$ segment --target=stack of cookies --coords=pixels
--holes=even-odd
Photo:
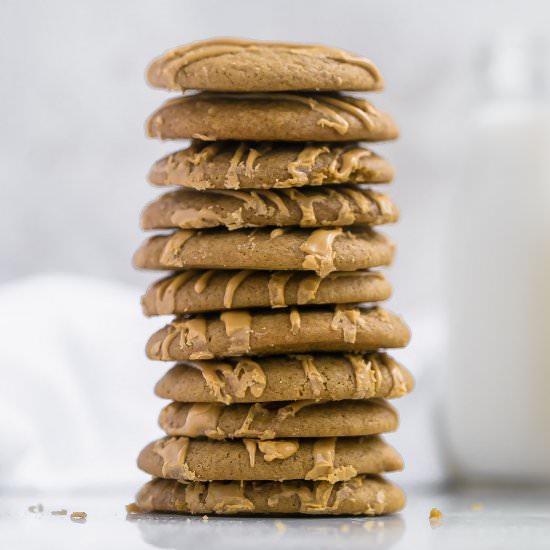
[[[167,436],[148,445],[139,455],[138,466],[153,477],[138,494],[137,503],[142,510],[207,514],[386,514],[403,508],[404,493],[380,474],[402,469],[402,458],[378,435],[398,428],[397,411],[384,399],[403,396],[414,387],[411,374],[382,350],[406,346],[410,331],[400,318],[375,304],[389,297],[391,288],[383,273],[375,269],[390,264],[395,251],[392,241],[372,227],[397,221],[398,210],[388,195],[357,185],[389,183],[394,171],[389,163],[357,142],[395,139],[399,133],[391,118],[366,101],[340,92],[381,90],[383,81],[373,62],[333,48],[227,39],[206,41],[171,50],[154,61],[147,76],[151,85],[172,90],[203,90],[169,100],[148,121],[148,135],[162,139],[192,139],[191,145],[156,162],[149,175],[153,185],[175,187],[146,207],[141,221],[145,230],[166,230],[148,239],[135,254],[136,267],[174,272],[150,286],[143,299],[145,315],[175,315],[173,320],[149,339],[146,352],[150,359],[177,362],[156,385],[157,396],[172,400],[160,413],[160,425]]]

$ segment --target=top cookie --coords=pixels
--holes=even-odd
[[[384,81],[378,69],[371,60],[356,56],[343,50],[318,45],[266,42],[229,38],[219,38],[197,42],[170,50],[153,61],[148,70],[147,77],[151,86],[173,90],[186,90],[190,89],[232,92],[296,91],[361,91],[382,90]]]

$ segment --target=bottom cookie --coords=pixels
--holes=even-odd
[[[163,512],[197,514],[219,514],[223,515],[254,514],[359,515],[375,516],[394,513],[399,511],[404,507],[406,500],[404,492],[398,487],[379,476],[358,476],[347,481],[331,484],[324,481],[307,481],[303,480],[279,482],[256,481],[252,482],[197,482],[185,483],[157,478],[145,484],[138,494],[136,500],[138,506],[145,512]]]

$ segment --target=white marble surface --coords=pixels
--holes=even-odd
[[[58,550],[71,549],[138,549],[147,548],[185,549],[233,548],[265,550],[283,548],[318,549],[322,548],[431,549],[519,549],[534,550],[550,548],[550,488],[495,487],[440,491],[409,489],[409,503],[403,514],[382,518],[283,518],[275,519],[253,518],[191,518],[165,515],[127,516],[124,505],[131,500],[131,490],[105,494],[87,492],[67,494],[0,494],[0,548],[14,550],[41,548]],[[51,511],[61,508],[89,513],[86,521],[79,523],[71,521],[68,516],[52,516]],[[429,511],[435,505],[445,515],[439,524],[431,524],[428,519]],[[29,513],[28,506],[43,504],[44,512]]]

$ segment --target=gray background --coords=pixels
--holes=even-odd
[[[473,73],[479,48],[496,36],[517,28],[544,30],[550,10],[548,2],[527,1],[520,3],[507,1],[453,1],[419,0],[314,2],[279,0],[275,2],[244,0],[84,1],[52,0],[47,2],[3,0],[0,5],[0,59],[2,83],[0,164],[2,181],[0,188],[0,282],[43,271],[73,272],[143,284],[148,277],[130,268],[130,255],[142,239],[138,226],[138,211],[156,193],[144,181],[149,165],[165,152],[179,148],[179,144],[149,141],[144,138],[144,120],[168,95],[145,86],[144,69],[151,58],[170,47],[204,37],[229,35],[265,39],[321,42],[346,48],[375,59],[386,78],[387,90],[373,96],[374,103],[391,111],[401,126],[402,137],[399,143],[374,147],[393,160],[399,176],[390,190],[403,211],[402,224],[388,230],[398,240],[399,252],[391,277],[395,285],[401,309],[420,304],[437,304],[442,296],[441,270],[444,260],[446,210],[452,187],[460,184],[464,136],[461,125],[480,86]]]

